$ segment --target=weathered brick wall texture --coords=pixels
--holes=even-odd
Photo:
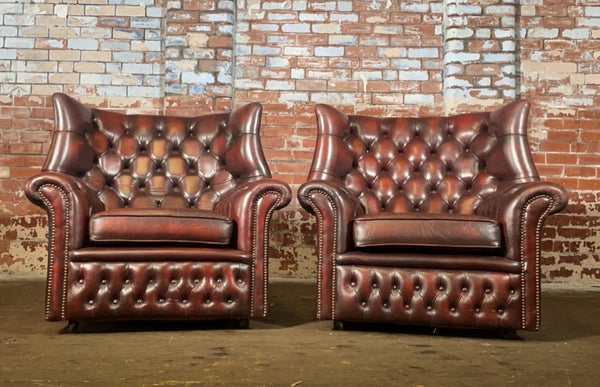
[[[327,102],[349,113],[423,116],[490,109],[521,96],[534,103],[530,121],[530,139],[538,169],[543,178],[563,184],[570,192],[571,203],[565,212],[548,219],[543,238],[543,278],[547,281],[591,283],[600,279],[600,259],[596,251],[599,227],[600,105],[600,2],[588,0],[384,1],[241,0],[235,1],[175,0],[0,0],[0,272],[44,272],[46,263],[46,216],[23,197],[22,188],[27,178],[39,170],[46,154],[52,126],[51,93],[61,90],[91,105],[126,111],[188,115],[230,109],[254,100],[263,103],[262,141],[273,175],[297,188],[306,178],[314,147],[316,131],[313,104]],[[276,213],[272,228],[270,272],[275,277],[315,278],[315,223],[294,200],[288,209]]]

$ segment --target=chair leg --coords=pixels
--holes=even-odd
[[[342,321],[338,320],[333,320],[333,329],[336,330],[343,330],[344,328],[344,323]]]
[[[240,318],[238,322],[240,330],[241,329],[249,329],[249,327],[250,323],[248,318]]]
[[[79,327],[79,322],[74,320],[69,320],[68,323],[67,327],[67,331],[71,333],[76,332]]]

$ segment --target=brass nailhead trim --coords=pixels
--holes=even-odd
[[[315,213],[320,230],[318,232],[318,256],[317,281],[318,285],[317,290],[318,294],[317,303],[317,317],[321,319],[322,293],[321,289],[322,277],[322,273],[323,255],[322,251],[323,243],[323,233],[322,226],[323,218],[322,214],[309,195],[306,198],[313,209]],[[337,250],[337,224],[338,212],[337,207],[329,194],[323,190],[315,190],[311,192],[325,196],[332,207],[334,212],[334,233],[332,253],[335,254]],[[333,321],[335,318],[335,308],[336,286],[336,266],[335,259],[332,259],[332,292],[331,305],[332,309],[331,318]]]
[[[258,229],[258,203],[265,195],[274,194],[277,196],[277,201],[269,209],[266,215],[265,221],[265,225],[263,233],[263,271],[263,312],[262,317],[266,316],[268,305],[267,295],[268,279],[268,255],[269,233],[269,227],[271,218],[274,211],[282,201],[282,196],[278,191],[272,190],[264,192],[255,199],[253,203],[252,245],[252,257],[251,283],[250,306],[250,316],[254,318],[254,299],[255,277],[255,270],[257,253],[256,238],[256,233]]]
[[[52,290],[54,262],[55,261],[54,250],[54,245],[55,229],[56,225],[55,220],[55,212],[49,200],[43,195],[39,191],[44,188],[49,188],[56,189],[61,195],[65,203],[64,222],[65,226],[65,237],[64,260],[63,281],[61,301],[61,319],[65,320],[65,311],[67,287],[68,267],[68,261],[70,237],[70,229],[68,219],[68,215],[70,212],[70,203],[67,194],[62,188],[55,184],[45,184],[38,188],[38,195],[48,209],[50,221],[49,230],[49,254],[48,271],[46,297],[45,315],[47,319],[50,313],[50,295]]]
[[[540,247],[541,231],[542,225],[553,207],[554,200],[551,196],[544,194],[540,194],[529,199],[525,204],[521,213],[521,223],[520,238],[522,266],[521,269],[521,312],[522,328],[524,329],[526,324],[525,317],[526,310],[525,303],[525,274],[523,257],[525,256],[525,231],[526,215],[529,206],[535,201],[541,198],[549,198],[552,202],[540,217],[536,226],[536,250],[535,273],[536,299],[535,297],[536,317],[536,330],[539,330],[540,324],[540,305],[541,291],[539,273],[539,267],[541,254]]]

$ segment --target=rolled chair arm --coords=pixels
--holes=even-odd
[[[547,216],[560,211],[567,205],[568,196],[565,190],[558,185],[548,182],[535,181],[519,184],[500,191],[484,200],[477,210],[477,214],[495,219],[500,222],[506,241],[506,256],[515,259],[524,258],[519,250],[520,242],[523,236],[539,233]]]
[[[54,172],[44,172],[29,179],[25,188],[26,195],[33,203],[47,210],[49,221],[48,274],[48,285],[46,301],[46,319],[52,321],[64,320],[65,316],[66,288],[66,279],[69,256],[69,251],[81,247],[87,239],[89,215],[92,210],[91,206],[92,198],[89,191],[80,180],[70,175]]]
[[[335,302],[333,288],[335,281],[335,255],[348,251],[352,246],[350,226],[356,216],[362,214],[362,208],[356,199],[340,185],[330,181],[320,180],[313,180],[303,184],[298,190],[298,198],[301,205],[308,211],[316,215],[318,236],[317,255],[318,262],[317,277],[318,295],[317,316],[320,320],[333,318],[333,306]]]
[[[525,183],[500,191],[495,195],[487,199],[478,210],[479,214],[496,219],[500,222],[505,239],[506,257],[521,261],[521,272],[520,277],[522,298],[521,329],[538,330],[540,325],[540,301],[541,297],[540,276],[540,242],[542,230],[545,220],[548,216],[564,209],[568,201],[567,192],[561,187],[552,183],[536,181]]]
[[[252,253],[253,264],[251,281],[253,292],[250,303],[251,317],[265,317],[267,310],[268,258],[269,227],[272,214],[274,210],[285,207],[291,201],[291,188],[286,184],[274,179],[269,178],[244,183],[222,197],[215,207],[216,211],[233,219],[237,226],[237,235],[236,248],[245,251]]]

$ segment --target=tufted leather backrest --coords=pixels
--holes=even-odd
[[[530,104],[524,101],[517,101],[492,112],[456,115],[448,117],[401,118],[395,117],[383,118],[355,115],[348,116],[330,106],[321,104],[315,107],[319,132],[309,180],[319,179],[339,181],[359,200],[365,213],[393,212],[397,213],[418,211],[434,213],[454,213],[473,214],[484,198],[503,188],[510,183],[539,180],[530,152],[526,134],[527,116]]]
[[[89,188],[97,192],[97,196],[104,209],[125,207],[140,208],[198,208],[212,210],[219,198],[242,182],[270,176],[260,143],[259,132],[261,109],[260,103],[249,104],[231,113],[210,114],[196,117],[184,117],[149,115],[129,115],[88,107],[63,94],[55,94],[53,98],[56,126],[49,154],[43,169],[70,174],[81,178]]]

